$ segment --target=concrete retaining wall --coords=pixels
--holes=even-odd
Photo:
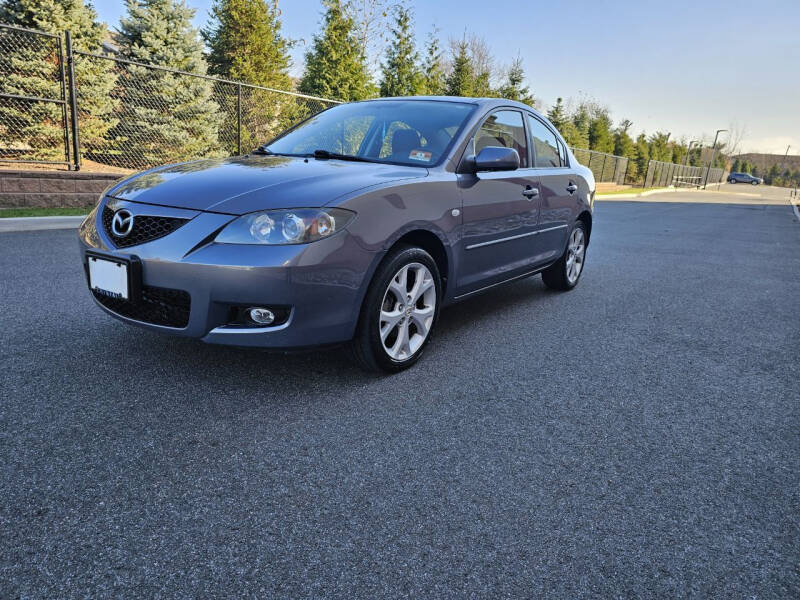
[[[84,207],[91,206],[97,202],[100,193],[113,182],[121,178],[120,174],[83,172],[55,171],[34,171],[0,170],[0,208],[43,207],[47,208],[60,207]]]

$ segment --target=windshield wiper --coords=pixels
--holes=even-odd
[[[313,157],[317,159],[334,159],[364,162],[376,162],[372,160],[364,157],[337,153],[322,149],[316,149],[313,153]]]

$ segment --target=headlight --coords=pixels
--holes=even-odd
[[[346,227],[356,214],[344,209],[333,208],[331,209],[306,209],[272,210],[243,215],[230,223],[217,235],[215,241],[220,243],[277,245],[309,243],[330,236]]]

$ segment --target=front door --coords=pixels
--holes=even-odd
[[[459,251],[457,282],[458,294],[463,294],[509,278],[525,271],[534,260],[535,250],[534,238],[538,221],[539,201],[539,179],[531,166],[523,116],[520,111],[508,109],[495,111],[486,118],[471,140],[466,153],[475,155],[486,146],[502,146],[516,149],[520,157],[520,168],[514,171],[490,172],[457,175],[462,197],[463,223]]]

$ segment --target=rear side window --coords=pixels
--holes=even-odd
[[[534,153],[534,164],[536,168],[548,168],[564,166],[565,163],[559,149],[559,143],[554,133],[547,128],[541,121],[528,114],[527,116]]]
[[[474,155],[478,154],[486,146],[501,146],[515,149],[519,155],[521,168],[528,168],[528,159],[527,142],[521,112],[510,110],[502,110],[493,113],[486,119],[474,136],[472,142]]]

